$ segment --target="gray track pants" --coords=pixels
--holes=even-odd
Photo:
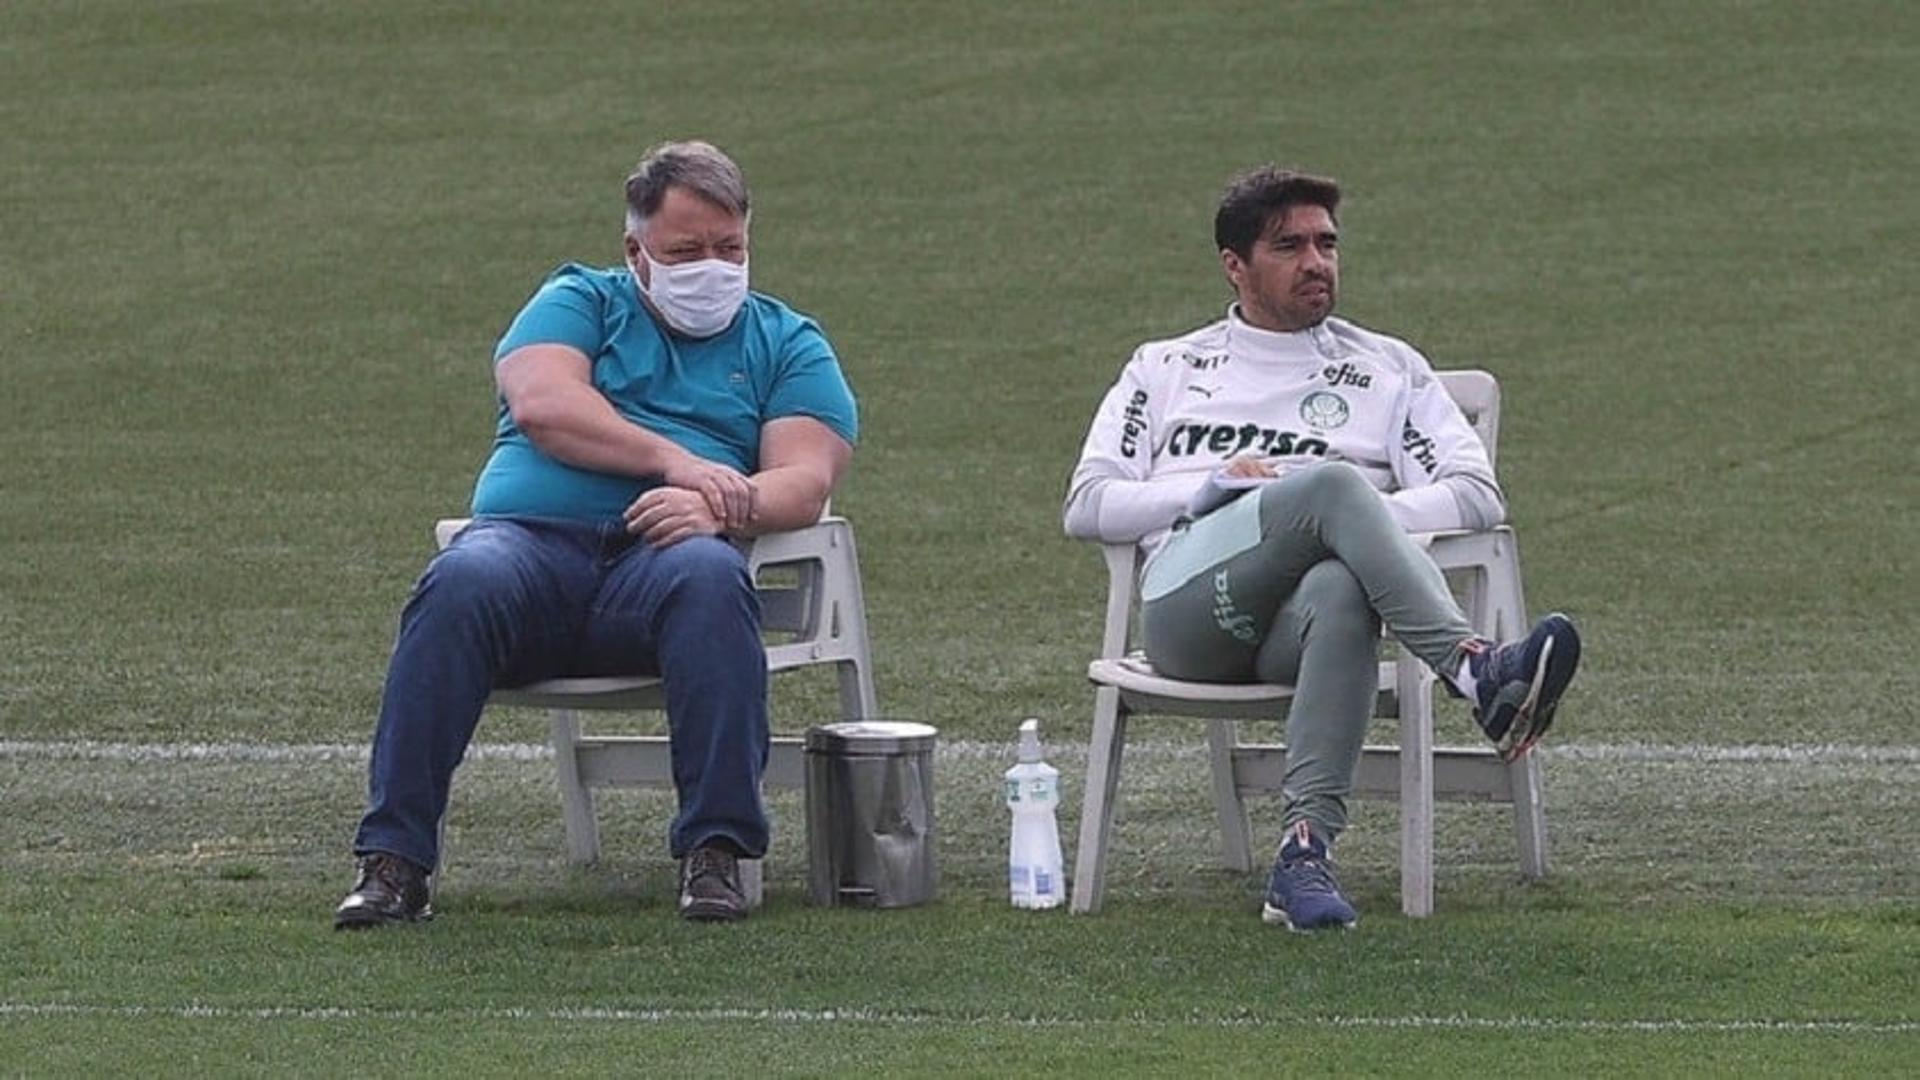
[[[1174,678],[1227,682],[1259,681],[1292,684],[1296,689],[1286,722],[1285,825],[1304,818],[1329,842],[1347,825],[1346,803],[1376,694],[1380,625],[1445,678],[1456,669],[1472,629],[1432,560],[1407,536],[1363,476],[1350,465],[1332,462],[1305,469],[1253,491],[1177,531],[1146,567],[1142,582],[1142,645],[1156,669]]]

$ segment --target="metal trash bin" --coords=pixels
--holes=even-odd
[[[868,720],[819,725],[807,730],[804,748],[810,900],[817,905],[893,908],[917,905],[933,898],[939,884],[934,839],[933,752],[938,730],[926,724],[902,721]]]

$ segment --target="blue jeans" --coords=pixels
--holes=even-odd
[[[437,825],[448,803],[450,784],[491,690],[562,676],[655,675],[663,678],[679,809],[668,838],[675,858],[713,841],[730,842],[743,856],[764,856],[769,830],[759,791],[769,748],[766,658],[760,634],[760,608],[743,553],[723,539],[699,536],[659,550],[625,533],[621,524],[534,518],[478,518],[430,562],[405,606],[389,668],[370,763],[369,805],[355,839],[355,853],[390,852],[432,869],[438,861]]]

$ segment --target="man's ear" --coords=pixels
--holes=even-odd
[[[636,280],[643,289],[652,287],[648,277],[649,268],[640,242],[633,233],[629,232],[624,235],[624,246],[627,265]]]
[[[1230,284],[1236,292],[1240,290],[1245,271],[1245,264],[1243,259],[1234,251],[1230,248],[1222,248],[1221,253],[1221,261],[1224,272]]]

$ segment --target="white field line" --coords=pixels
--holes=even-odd
[[[978,1026],[1090,1028],[1117,1027],[1401,1029],[1628,1034],[1701,1034],[1756,1033],[1878,1035],[1920,1035],[1920,1021],[1732,1019],[1565,1019],[1532,1017],[1392,1016],[1265,1017],[1244,1015],[1135,1016],[1120,1018],[1083,1018],[1004,1014],[948,1015],[860,1008],[814,1010],[796,1009],[587,1008],[583,1009],[496,1008],[424,1010],[312,1006],[229,1007],[192,1004],[173,1006],[115,1006],[62,1003],[0,1002],[0,1018],[110,1017],[229,1021],[393,1022],[463,1020],[480,1022],[527,1021],[550,1023],[761,1023],[803,1025],[870,1024],[884,1026]]]
[[[216,763],[293,763],[322,761],[365,762],[370,754],[366,744],[241,743],[136,743],[83,740],[0,740],[0,760],[92,760],[136,764],[202,761]],[[1748,745],[1564,743],[1538,750],[1548,760],[1654,763],[1861,764],[1874,765],[1920,764],[1920,746],[1879,746],[1838,744]],[[468,760],[534,761],[552,759],[551,746],[531,743],[474,743],[468,748]],[[956,739],[939,742],[937,756],[961,759],[1013,760],[1015,746],[1010,742]],[[1207,754],[1205,743],[1197,738],[1190,742],[1141,741],[1128,744],[1126,752],[1130,758],[1199,759]],[[1078,745],[1060,747],[1060,757],[1078,753]]]

